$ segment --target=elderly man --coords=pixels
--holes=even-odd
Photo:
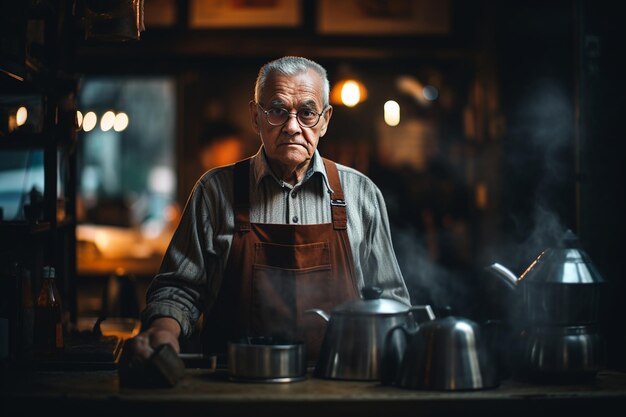
[[[147,357],[155,346],[168,342],[179,351],[179,337],[189,335],[203,312],[203,348],[206,354],[223,354],[228,340],[245,336],[280,336],[305,341],[310,360],[317,356],[326,324],[314,315],[303,313],[310,308],[331,309],[339,303],[359,297],[363,286],[374,285],[383,288],[383,296],[409,304],[409,296],[392,247],[386,209],[381,192],[364,174],[321,157],[317,149],[320,138],[327,132],[333,109],[329,104],[329,84],[325,69],[310,59],[287,56],[268,63],[260,69],[249,111],[253,127],[261,138],[262,146],[256,155],[232,165],[215,168],[204,174],[193,190],[159,272],[148,290],[146,307],[142,314],[144,330],[126,346],[126,356]]]

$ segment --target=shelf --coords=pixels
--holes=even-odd
[[[36,234],[49,231],[51,228],[51,223],[49,222],[30,223],[25,221],[10,221],[0,223],[0,230],[8,235],[15,236],[15,234],[25,234],[23,233],[32,234]]]
[[[53,74],[43,70],[35,73],[28,72],[25,78],[22,76],[4,68],[0,68],[0,90],[3,95],[42,94],[47,94],[56,93],[60,94],[74,91],[77,81],[73,76],[61,74]]]
[[[23,76],[5,68],[0,68],[0,88],[3,95],[12,95],[29,94],[42,93],[43,86],[38,84],[37,82],[29,81]]]
[[[25,221],[12,221],[0,222],[0,231],[3,235],[15,237],[18,234],[27,234],[34,235],[47,232],[54,229],[52,228],[60,229],[72,226],[73,222],[71,219],[67,218],[62,221],[57,223],[55,228],[52,223],[47,221],[43,221],[36,223],[32,223]]]
[[[71,321],[76,319],[75,205],[76,185],[76,141],[75,118],[76,92],[79,86],[79,74],[74,69],[74,40],[76,25],[74,2],[66,1],[57,2],[39,1],[32,2],[8,1],[1,6],[3,39],[11,47],[0,55],[0,111],[4,119],[1,124],[0,153],[9,158],[12,150],[35,150],[43,153],[43,183],[42,220],[36,223],[26,221],[0,221],[0,262],[11,262],[15,260],[22,262],[37,276],[44,265],[54,265],[62,278],[58,282],[64,303],[64,310],[69,312]],[[27,124],[13,130],[17,120],[11,119],[20,105],[28,108]],[[57,197],[60,193],[70,204],[60,208]],[[4,306],[7,296],[0,293],[0,301]],[[16,357],[16,353],[12,351],[9,356]]]

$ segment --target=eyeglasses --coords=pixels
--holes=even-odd
[[[300,126],[307,128],[311,128],[317,125],[321,117],[327,109],[324,109],[321,114],[309,109],[301,109],[294,113],[292,113],[283,108],[273,107],[266,111],[258,102],[257,105],[265,114],[269,124],[275,126],[280,126],[284,124],[288,121],[290,115],[295,115]]]

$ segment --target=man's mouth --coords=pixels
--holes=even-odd
[[[292,142],[286,142],[278,144],[278,146],[298,146],[306,148],[306,146],[304,144]]]

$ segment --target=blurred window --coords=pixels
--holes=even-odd
[[[79,137],[78,172],[78,221],[85,223],[127,227],[144,225],[151,222],[164,223],[168,214],[168,209],[175,199],[175,111],[175,80],[165,77],[86,77],[81,84],[78,100],[78,108],[82,116],[82,126]]]
[[[43,194],[44,188],[43,151],[39,149],[32,149],[30,150],[3,150],[0,154],[0,206],[2,209],[2,219],[6,221],[17,221],[25,219],[25,215],[23,210],[23,206],[30,203],[29,192],[34,189]]]

